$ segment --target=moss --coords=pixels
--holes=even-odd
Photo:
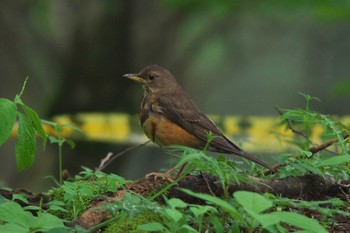
[[[80,216],[90,203],[96,196],[104,194],[111,191],[114,191],[123,184],[117,182],[113,179],[109,179],[108,175],[104,176],[94,177],[89,180],[82,180],[74,182],[66,182],[58,188],[50,190],[48,193],[50,200],[60,201],[64,203],[64,206],[60,206],[67,211],[61,210],[51,210],[50,212],[60,218],[70,221]]]
[[[146,213],[139,214],[132,218],[121,218],[110,224],[104,232],[105,233],[123,233],[127,232],[136,233],[141,233],[146,231],[143,231],[137,230],[138,226],[148,223],[153,222],[162,222],[161,218],[158,214],[151,212],[144,212]]]

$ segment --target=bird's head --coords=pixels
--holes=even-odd
[[[166,69],[160,66],[156,65],[150,65],[141,70],[139,73],[130,74],[126,74],[122,76],[125,77],[135,81],[142,84],[144,87],[146,91],[153,93],[169,93],[173,90],[175,90],[178,86],[178,85],[175,79],[171,73]]]

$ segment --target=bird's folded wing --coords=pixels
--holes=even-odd
[[[166,96],[162,96],[158,101],[163,113],[167,118],[198,138],[202,140],[204,146],[207,142],[208,138],[208,133],[211,132],[215,138],[211,141],[210,146],[213,151],[228,153],[234,153],[239,155],[243,155],[244,153],[241,149],[229,140],[221,133],[220,129],[216,126],[214,122],[209,119],[206,115],[199,111],[197,107],[190,98],[183,98],[179,99],[175,97],[180,95],[170,95]],[[186,97],[187,97],[187,93],[183,93]]]

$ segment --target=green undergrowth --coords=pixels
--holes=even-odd
[[[104,231],[104,233],[122,233],[127,232],[134,233],[138,233],[147,232],[140,229],[139,230],[139,226],[150,223],[151,222],[161,222],[163,221],[160,216],[160,215],[153,212],[145,212],[137,215],[133,217],[132,218],[121,215],[120,218],[114,220]]]
[[[88,206],[94,198],[100,195],[104,195],[107,193],[114,193],[117,189],[121,187],[126,183],[125,179],[119,176],[112,174],[106,174],[102,172],[94,172],[88,168],[84,168],[84,171],[80,173],[80,175],[76,176],[74,182],[65,181],[62,186],[51,190],[47,193],[52,201],[50,203],[50,212],[61,218],[66,220],[71,221],[75,219],[82,214],[82,213]]]
[[[207,155],[206,150],[197,150],[185,147],[175,146],[168,148],[169,154],[180,157],[177,167],[188,164],[184,173],[194,175],[204,173],[217,176],[217,183],[223,190],[223,196],[210,195],[176,187],[176,183],[170,184],[158,191],[153,191],[144,197],[126,190],[125,185],[128,181],[118,175],[105,173],[84,168],[82,172],[69,181],[62,181],[62,147],[64,143],[73,144],[70,140],[63,138],[60,133],[63,126],[50,122],[40,120],[38,114],[21,100],[24,88],[13,100],[0,98],[0,146],[7,140],[16,121],[19,125],[16,149],[16,158],[18,171],[22,171],[32,166],[36,149],[36,133],[42,138],[44,146],[47,140],[58,145],[59,165],[60,175],[56,187],[45,193],[51,199],[49,203],[30,204],[25,195],[14,194],[10,200],[0,196],[0,232],[56,232],[90,232],[98,230],[102,232],[247,232],[313,232],[322,233],[339,224],[336,219],[340,216],[349,220],[350,207],[348,202],[339,198],[323,196],[322,200],[312,201],[284,198],[268,193],[258,193],[243,191],[230,193],[229,188],[232,183],[246,183],[260,185],[253,177],[268,179],[279,179],[302,176],[308,174],[316,174],[322,177],[330,177],[339,183],[350,183],[350,144],[347,136],[350,132],[349,128],[329,115],[319,113],[311,109],[311,101],[316,99],[305,94],[306,106],[301,109],[283,109],[280,124],[295,132],[295,137],[288,142],[296,148],[288,154],[276,156],[276,161],[283,165],[276,174],[264,175],[263,168],[248,161],[234,161],[225,156],[219,156],[217,159]],[[99,197],[104,198],[110,194],[125,189],[124,195],[121,200],[106,203],[96,209],[109,212],[110,219],[88,230],[76,226],[68,227],[67,223],[76,220],[89,206],[91,202]],[[197,204],[187,203],[177,198],[168,198],[168,191],[172,186],[180,191],[201,201]],[[321,126],[323,130],[322,137],[323,143],[332,140],[332,147],[322,149],[311,140],[315,126]],[[42,124],[50,124],[57,132],[56,136],[48,136],[43,130]],[[343,197],[347,197],[350,188],[343,186]],[[26,207],[22,207],[16,202],[27,203]],[[214,136],[208,133],[208,141],[212,140]]]

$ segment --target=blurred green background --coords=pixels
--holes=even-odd
[[[305,101],[298,92],[318,97],[323,102],[313,104],[314,109],[326,114],[349,115],[350,69],[350,0],[329,1],[323,0],[296,1],[292,0],[266,0],[260,1],[228,0],[158,0],[16,0],[2,0],[0,6],[0,97],[12,99],[19,91],[26,76],[30,77],[23,99],[26,104],[37,110],[41,118],[48,119],[59,114],[72,114],[82,112],[123,112],[133,115],[138,113],[142,92],[140,86],[120,76],[126,73],[136,72],[150,64],[158,64],[170,69],[181,85],[192,97],[203,112],[211,114],[244,115],[278,115],[274,109],[276,105],[285,108],[303,107]],[[0,148],[0,184],[14,188],[23,187],[33,190],[44,190],[54,185],[52,181],[42,177],[50,175],[57,176],[57,148],[48,145],[44,152],[39,146],[34,167],[17,175],[14,150],[15,139],[13,138]],[[110,166],[107,172],[113,172],[131,179],[140,177],[147,173],[167,166],[165,152],[155,147],[145,147],[124,155]],[[74,175],[83,166],[94,168],[109,151],[118,152],[130,146],[104,143],[91,143],[80,141],[74,150],[64,148],[64,166]]]

